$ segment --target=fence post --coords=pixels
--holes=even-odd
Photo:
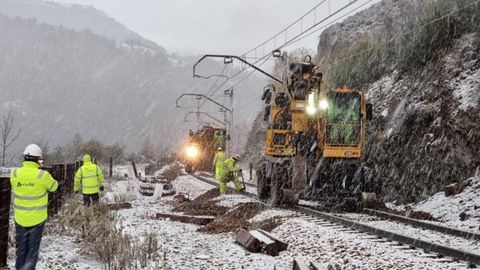
[[[138,178],[138,175],[136,165],[134,161],[131,161],[133,168],[135,176],[135,178]]]
[[[112,178],[113,174],[113,159],[114,158],[110,157],[109,162],[109,178]]]
[[[75,167],[76,169],[76,164],[74,163],[72,164],[67,164],[66,167],[66,172],[67,190],[67,194],[71,194],[73,192],[74,178],[76,172]]]
[[[253,167],[253,163],[249,163],[249,180],[252,180],[252,173]]]
[[[7,263],[8,251],[8,243],[9,227],[10,209],[11,191],[11,187],[9,179],[9,171],[1,167],[0,176],[0,267],[6,267]]]
[[[65,174],[66,166],[63,164],[56,164],[58,165],[53,165],[45,168],[52,176],[56,180],[58,181],[58,187],[57,191],[49,194],[49,213],[52,215],[56,215],[63,204],[63,195],[68,193],[68,189],[69,189],[66,177],[66,172]]]

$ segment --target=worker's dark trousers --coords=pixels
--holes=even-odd
[[[97,193],[93,193],[95,194],[83,194],[84,207],[85,206],[87,206],[88,207],[93,204],[94,205],[98,203],[99,201],[99,194]]]
[[[24,227],[16,223],[16,247],[17,249],[16,254],[17,254],[15,266],[17,270],[34,270],[36,266],[38,260],[39,250],[43,232],[44,227],[44,223],[31,227]]]

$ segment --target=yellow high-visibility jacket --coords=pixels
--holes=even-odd
[[[104,186],[104,176],[102,171],[100,167],[92,163],[90,155],[84,155],[83,160],[83,164],[77,171],[75,176],[74,185],[74,192],[81,190],[83,194],[94,194],[99,192],[99,188]]]
[[[223,151],[218,151],[215,155],[213,162],[213,164],[215,171],[215,177],[218,181],[220,177],[220,172],[223,165],[223,163],[225,160],[225,155]]]
[[[58,182],[46,171],[39,169],[39,165],[35,162],[28,161],[24,161],[21,168],[12,169],[10,173],[10,181],[14,198],[13,203],[15,222],[21,226],[26,227],[31,227],[39,224],[45,221],[48,216],[48,192],[53,192],[57,190],[58,186]]]
[[[233,158],[228,158],[230,159],[226,159],[223,163],[219,175],[220,173],[220,177],[221,181],[229,181],[233,180],[234,176],[234,172],[235,173],[241,170],[239,166],[235,164],[235,162]]]

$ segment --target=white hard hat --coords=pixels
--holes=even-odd
[[[239,161],[240,159],[240,155],[236,154],[238,155],[234,155],[233,158],[234,160]]]
[[[222,147],[218,147],[217,151],[218,149],[218,151],[222,151]]]
[[[39,157],[39,158],[42,157],[42,151],[40,147],[38,145],[34,144],[29,144],[25,149],[23,153],[24,156]]]

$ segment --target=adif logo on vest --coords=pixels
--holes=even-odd
[[[34,185],[34,183],[29,182],[31,183],[25,183],[23,184],[19,182],[17,184],[17,188],[20,187],[24,186],[28,186],[33,187]]]

